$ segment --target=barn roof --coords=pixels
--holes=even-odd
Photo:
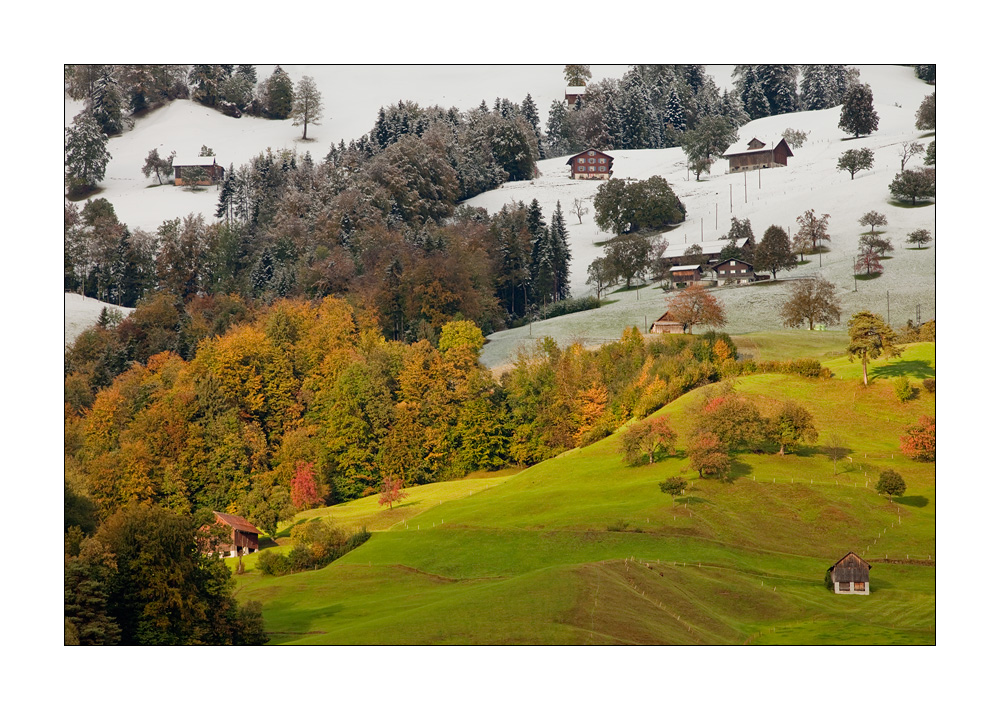
[[[663,258],[672,258],[684,256],[685,251],[694,245],[700,246],[704,255],[720,254],[725,246],[729,245],[731,239],[722,239],[720,240],[710,240],[710,241],[673,244],[668,245],[662,254]],[[746,243],[749,238],[741,238],[736,240],[736,248],[742,248]],[[669,233],[664,233],[663,236],[667,237]]]
[[[678,321],[668,319],[668,311],[658,318],[654,323],[667,324],[684,325]]]
[[[566,164],[572,164],[575,159],[581,156],[586,156],[592,151],[597,155],[603,156],[613,161],[613,156],[593,148],[589,148],[585,150],[573,155],[569,157]]]
[[[868,582],[871,565],[865,561],[853,552],[850,552],[828,569],[831,574],[833,581],[856,582]]]
[[[784,143],[789,156],[794,157],[792,152],[785,139],[783,138],[776,143],[772,143],[772,145],[754,149],[750,148],[740,148],[735,145],[731,147],[724,153],[722,157],[732,157],[738,155],[763,153],[768,152],[776,148],[783,143]]]
[[[221,522],[243,532],[260,534],[262,532],[242,517],[213,511],[217,519]]]
[[[679,271],[692,270],[701,268],[701,264],[693,264],[691,265],[681,265],[675,266],[669,269],[670,272]]]
[[[176,167],[211,166],[216,164],[216,156],[175,156],[172,165]]]

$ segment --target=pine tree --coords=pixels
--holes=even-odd
[[[104,178],[106,166],[111,157],[107,150],[108,137],[103,132],[94,117],[88,111],[84,111],[73,118],[73,125],[65,130],[65,164],[68,181],[71,189],[94,186]]]
[[[274,71],[265,84],[266,113],[269,118],[280,120],[287,119],[291,114],[294,95],[294,86],[287,74],[279,65],[275,67]]]
[[[531,127],[535,135],[539,151],[539,158],[544,160],[545,156],[540,125],[540,120],[537,108],[529,92],[520,105],[520,112],[524,119]]]
[[[92,99],[94,117],[104,133],[109,136],[122,133],[126,125],[127,120],[123,112],[125,102],[123,95],[114,72],[114,65],[103,65],[102,70],[95,81]]]
[[[562,300],[570,297],[569,275],[569,264],[571,256],[568,240],[568,234],[560,202],[557,201],[556,210],[553,214],[550,232],[554,255],[553,270],[555,285],[554,295],[556,300]]]

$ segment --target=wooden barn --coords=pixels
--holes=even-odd
[[[869,571],[872,566],[851,551],[827,570],[829,579],[832,583],[835,594],[869,594]]]
[[[746,149],[732,147],[722,155],[729,160],[729,173],[763,168],[786,167],[788,157],[793,157],[792,151],[783,137],[777,145],[768,146],[762,141],[755,137],[749,143]]]
[[[670,243],[663,251],[660,258],[674,266],[690,264],[692,260],[691,254],[685,254],[692,246],[697,245],[701,250],[701,258],[710,262],[716,260],[721,256],[721,252],[731,243],[730,238],[704,241],[691,241],[679,240],[676,235],[672,235],[668,231],[659,235]],[[745,237],[736,240],[735,246],[741,250],[749,240]]]
[[[254,526],[242,517],[213,511],[216,523],[228,527],[233,531],[230,544],[221,544],[214,549],[221,557],[237,556],[253,553],[259,550],[258,538],[261,532]]]
[[[682,323],[669,319],[667,314],[665,313],[650,326],[649,332],[654,334],[667,333],[684,334],[684,327]]]
[[[565,98],[568,106],[570,107],[574,106],[578,98],[581,99],[586,99],[586,86],[568,86],[565,90]]]
[[[702,280],[702,266],[698,264],[680,265],[669,268],[669,272],[670,284],[671,288],[687,287]]]
[[[175,157],[173,164],[175,176],[175,186],[189,184],[186,177],[193,169],[202,168],[208,175],[208,179],[199,180],[197,184],[206,185],[214,184],[224,178],[225,169],[216,163],[216,156],[199,156],[197,157]]]
[[[753,265],[743,260],[737,259],[729,259],[724,262],[713,265],[713,269],[716,275],[716,280],[718,284],[745,284],[752,283],[756,280]]]
[[[590,149],[569,158],[566,164],[571,166],[571,179],[609,179],[612,173],[613,157],[600,151]]]

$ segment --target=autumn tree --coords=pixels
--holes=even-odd
[[[320,479],[313,463],[298,461],[291,482],[291,499],[294,506],[299,510],[305,510],[317,507],[323,503],[324,498]]]
[[[848,323],[848,333],[850,340],[847,353],[850,361],[860,358],[863,368],[863,383],[868,386],[868,362],[880,358],[883,354],[890,358],[901,356],[901,351],[895,344],[895,333],[879,316],[868,311],[861,311],[854,314]]]
[[[887,469],[881,472],[878,480],[875,485],[875,489],[878,494],[887,496],[891,503],[893,496],[900,496],[906,491],[906,483],[898,473],[891,469]]]
[[[810,209],[795,219],[799,225],[799,229],[796,235],[811,240],[814,252],[819,246],[819,242],[824,241],[830,241],[830,236],[828,230],[828,222],[830,218],[830,214],[824,214],[818,217],[815,213],[814,210]]]
[[[302,141],[307,139],[307,129],[309,124],[319,125],[323,110],[322,97],[312,77],[304,76],[299,82],[295,89],[292,103],[291,114],[294,126],[303,125]]]
[[[779,310],[784,326],[797,328],[806,322],[810,331],[816,323],[831,325],[840,322],[841,312],[834,284],[820,276],[813,279],[797,281],[793,285],[791,295]]]
[[[393,504],[405,498],[408,495],[403,487],[403,483],[401,479],[390,475],[383,478],[378,502],[380,506],[388,505],[391,511]]]
[[[727,323],[723,307],[714,296],[709,293],[703,284],[696,283],[677,294],[670,300],[666,316],[670,319],[682,323],[685,332],[693,332],[693,328],[697,325],[720,327]]]
[[[770,418],[768,424],[773,438],[780,447],[779,454],[784,456],[786,446],[791,446],[803,441],[807,443],[814,443],[818,438],[818,434],[812,414],[798,403],[791,401],[787,401],[782,404],[774,417]]]
[[[568,64],[564,66],[564,77],[568,86],[585,86],[587,82],[592,76],[590,65],[578,64]]]
[[[753,262],[756,269],[770,271],[774,280],[778,270],[789,270],[795,268],[797,264],[788,234],[781,228],[772,224],[765,232],[761,241],[756,247]]]
[[[727,479],[732,467],[732,457],[727,446],[713,432],[701,432],[694,435],[689,442],[686,452],[692,468],[698,472],[699,478],[709,478],[716,477],[723,480]]]
[[[691,415],[693,432],[707,432],[713,434],[726,447],[727,451],[752,450],[758,451],[764,449],[768,439],[767,421],[753,401],[733,391],[728,385],[720,395],[710,397]]]
[[[875,234],[875,227],[887,225],[886,215],[872,210],[863,215],[858,221],[862,225],[866,225],[871,227],[871,234]]]
[[[908,234],[907,243],[916,244],[918,249],[923,249],[927,243],[931,241],[932,238],[929,230],[925,229],[918,229]]]
[[[854,268],[855,274],[859,274],[863,272],[867,275],[876,274],[880,274],[884,271],[878,251],[871,247],[862,247],[854,262]]]
[[[671,495],[673,503],[676,497],[683,494],[687,486],[687,480],[682,477],[674,476],[667,479],[659,483],[660,490],[664,493]]]
[[[668,453],[673,453],[677,435],[670,426],[668,418],[664,416],[656,419],[638,422],[627,429],[622,433],[620,441],[620,450],[623,455],[623,459],[630,465],[634,466],[646,463],[652,464],[656,453],[662,450]]]
[[[850,149],[844,152],[838,160],[837,167],[838,170],[849,172],[853,181],[855,174],[863,170],[870,170],[874,164],[874,151],[868,148],[862,148],[860,149]]]
[[[901,437],[901,450],[907,456],[917,461],[934,461],[936,452],[936,426],[934,417],[922,415],[917,424],[907,428],[905,435]]]
[[[890,239],[873,234],[864,234],[859,240],[859,249],[862,251],[871,250],[877,253],[880,258],[885,256],[886,253],[894,251],[894,247]]]

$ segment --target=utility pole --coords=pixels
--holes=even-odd
[[[887,300],[887,318],[886,322],[888,326],[890,323],[889,300],[889,291],[887,290],[886,298]]]

